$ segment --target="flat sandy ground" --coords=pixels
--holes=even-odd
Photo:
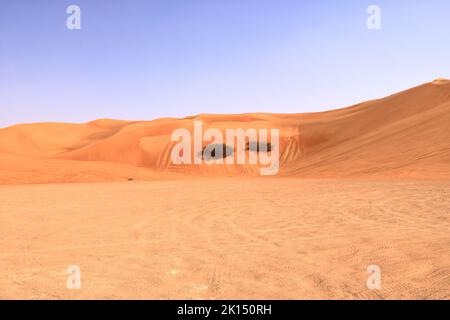
[[[406,298],[421,299],[450,298],[450,181],[376,181],[224,178],[177,181],[0,186],[0,299],[131,298],[146,299],[195,298],[208,299],[306,299],[377,299]],[[68,290],[66,269],[70,264],[81,267],[82,290]],[[381,268],[381,290],[370,290],[366,287],[367,267],[374,264]]]

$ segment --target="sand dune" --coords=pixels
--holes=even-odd
[[[56,182],[72,182],[93,181],[115,180],[120,181],[126,177],[143,180],[151,179],[157,174],[167,174],[171,172],[207,176],[250,176],[259,175],[255,165],[188,165],[176,166],[171,163],[170,152],[175,143],[170,141],[170,135],[176,128],[185,128],[192,131],[194,120],[202,120],[205,128],[216,128],[223,131],[227,128],[264,128],[269,129],[276,128],[280,130],[280,176],[308,177],[385,178],[430,178],[437,179],[450,177],[450,87],[450,80],[438,79],[432,82],[382,99],[366,102],[347,108],[320,113],[294,114],[200,115],[181,119],[167,118],[150,121],[124,121],[103,119],[83,124],[43,123],[18,125],[0,130],[0,170],[9,172],[0,176],[0,183],[23,183]],[[72,170],[79,173],[76,180],[70,178]],[[84,175],[77,167],[84,168],[92,173]],[[21,160],[11,162],[12,157]]]
[[[289,114],[198,115],[181,119],[167,118],[150,121],[124,121],[103,119],[83,124],[43,123],[18,125],[0,130],[0,299],[116,299],[284,299],[449,299],[450,285],[450,224],[449,220],[450,200],[450,81],[443,79],[437,80],[382,99],[365,102],[348,108],[319,113]],[[185,128],[192,132],[195,120],[201,120],[206,128],[280,129],[280,170],[277,176],[260,178],[257,165],[175,165],[170,161],[171,133],[177,128]],[[369,265],[378,265],[381,271],[382,287],[373,291],[366,286]],[[66,285],[69,265],[81,267],[81,290],[69,290]]]

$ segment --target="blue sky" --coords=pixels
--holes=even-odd
[[[365,100],[381,97],[441,77],[450,77],[450,0],[392,0],[388,1],[340,0],[291,1],[281,0],[136,0],[126,1],[104,0],[27,0],[0,0],[0,127],[18,123],[47,121],[84,122],[99,118],[135,119],[140,120],[169,116],[181,117],[201,113],[281,112],[286,113],[311,112],[343,107]],[[366,9],[373,3],[381,8],[382,30],[368,30]],[[66,29],[67,8],[71,3],[81,7],[81,30]]]

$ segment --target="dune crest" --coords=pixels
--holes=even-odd
[[[445,78],[437,78],[439,79],[435,79],[432,83],[432,84],[437,85],[448,85],[450,82],[450,80]]]
[[[128,178],[144,180],[168,176],[178,173],[200,176],[258,176],[258,165],[175,165],[171,163],[170,152],[175,143],[171,141],[171,133],[178,128],[185,128],[192,132],[194,120],[201,120],[206,128],[229,129],[280,129],[280,176],[319,178],[426,178],[435,179],[450,178],[450,80],[437,79],[432,82],[380,99],[366,102],[346,108],[319,113],[295,114],[269,114],[265,113],[234,115],[217,115],[203,114],[180,119],[166,118],[149,121],[129,121],[102,119],[83,124],[43,123],[17,125],[0,130],[0,183],[81,182],[124,180]]]

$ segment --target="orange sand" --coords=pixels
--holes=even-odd
[[[303,114],[290,114],[202,115],[180,119],[160,119],[152,121],[137,121],[99,120],[84,124],[43,123],[19,125],[0,130],[0,184],[46,183],[55,182],[123,181],[130,177],[136,180],[152,180],[163,175],[163,179],[170,173],[181,173],[199,176],[253,176],[259,174],[253,165],[195,165],[177,166],[170,163],[170,152],[175,143],[170,141],[170,135],[177,127],[192,130],[194,120],[202,120],[206,129],[212,127],[220,129],[231,128],[278,128],[280,132],[280,176],[320,178],[420,178],[446,179],[450,177],[450,81],[440,79],[382,99],[367,102],[348,108],[321,113]]]
[[[287,115],[281,114],[203,115],[181,119],[160,119],[152,121],[99,120],[84,124],[43,123],[19,125],[0,130],[0,298],[240,298],[432,298],[450,298],[450,187],[450,81],[439,79],[430,83],[381,99],[362,103],[349,108],[320,113]],[[202,120],[207,128],[280,128],[280,171],[277,177],[259,177],[255,165],[190,165],[176,166],[170,163],[170,133],[180,126],[192,130],[193,120]],[[81,266],[82,290],[66,289],[66,268],[73,264]],[[366,267],[372,264],[380,265],[382,273],[382,290],[368,290]]]

